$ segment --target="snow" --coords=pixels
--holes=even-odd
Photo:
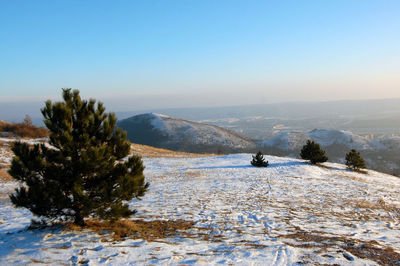
[[[11,149],[12,145],[15,141],[18,141],[30,144],[31,145],[45,142],[45,145],[49,147],[48,143],[46,142],[46,138],[29,139],[15,138],[10,138],[0,137],[0,169],[3,167],[7,167],[11,162],[12,157],[12,153]]]
[[[326,163],[324,167],[313,166],[301,160],[271,156],[264,156],[270,163],[269,168],[255,168],[250,165],[251,154],[236,154],[227,156],[192,158],[144,158],[145,175],[150,184],[150,188],[141,201],[133,200],[130,204],[139,211],[132,219],[182,219],[195,222],[197,228],[190,231],[195,237],[178,236],[153,242],[128,239],[118,242],[101,242],[102,236],[89,231],[76,232],[60,228],[36,230],[26,230],[31,216],[27,210],[13,208],[7,198],[0,201],[0,264],[26,264],[33,263],[56,264],[73,264],[81,262],[92,265],[109,264],[117,265],[134,264],[147,264],[179,265],[184,264],[207,265],[225,264],[248,265],[292,265],[298,263],[307,264],[376,265],[374,261],[359,258],[338,244],[333,243],[321,249],[321,243],[310,241],[311,246],[305,247],[300,239],[288,237],[294,233],[302,232],[329,237],[341,237],[350,241],[377,242],[379,247],[392,247],[396,252],[400,252],[399,198],[400,178],[372,171],[367,174],[356,173],[348,170],[341,164]],[[0,194],[10,193],[17,184],[4,182],[0,187]],[[205,233],[209,236],[205,238],[200,233]]]
[[[349,131],[339,130],[327,130],[317,129],[319,130],[314,130],[306,134],[309,136],[315,141],[324,146],[329,146],[335,144],[347,144],[354,148],[361,150],[369,149],[373,149],[375,145],[373,141],[369,140],[365,137],[360,136],[353,133]]]
[[[153,128],[159,131],[164,135],[170,137],[169,142],[185,143],[207,145],[222,145],[237,148],[253,148],[256,146],[253,142],[222,128],[212,125],[203,124],[169,117],[164,115],[153,113],[140,115],[140,118],[148,117]]]
[[[151,124],[154,128],[159,130],[162,131],[167,130],[167,128],[165,124],[163,119],[171,118],[165,115],[154,113],[148,113],[150,114],[146,114],[151,118]]]
[[[306,142],[306,141],[310,139],[307,135],[299,133],[283,133],[281,134],[276,136],[268,140],[263,141],[261,145],[265,147],[273,147],[278,148],[283,150],[296,149],[300,149]]]
[[[380,139],[379,141],[386,149],[391,150],[399,150],[400,148],[400,136],[392,136],[394,137],[389,137]]]
[[[396,137],[375,140],[371,140],[366,137],[361,136],[345,130],[334,130],[316,129],[307,133],[295,133],[297,132],[282,133],[270,139],[262,141],[261,145],[265,147],[273,147],[286,150],[300,149],[305,144],[307,140],[312,140],[318,143],[322,146],[325,147],[338,144],[343,144],[353,149],[362,150],[391,149],[389,147],[400,146],[400,138],[394,138]]]

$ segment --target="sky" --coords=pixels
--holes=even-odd
[[[400,1],[378,0],[295,0],[291,1],[181,0],[106,1],[72,0],[43,1],[0,0],[0,102],[40,101],[61,98],[61,88],[72,88],[79,89],[83,97],[100,99],[117,111],[153,108],[257,104],[284,101],[318,101],[354,99],[400,98]]]

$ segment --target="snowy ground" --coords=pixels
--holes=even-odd
[[[25,264],[29,263],[60,264],[86,263],[91,265],[104,264],[216,264],[271,265],[315,264],[368,265],[382,264],[384,258],[399,258],[400,248],[400,196],[400,178],[371,171],[367,174],[356,173],[346,170],[343,165],[326,163],[326,167],[312,166],[300,160],[266,156],[270,164],[269,168],[256,168],[249,165],[251,154],[238,154],[218,157],[180,158],[145,158],[145,174],[151,185],[149,190],[141,201],[132,201],[132,206],[139,210],[134,219],[181,219],[195,222],[196,228],[190,230],[189,236],[179,235],[166,239],[150,242],[139,239],[128,239],[118,242],[101,242],[104,237],[88,231],[78,232],[57,228],[37,230],[27,230],[31,217],[29,211],[13,208],[5,197],[0,198],[0,264]],[[0,183],[0,193],[3,195],[13,190],[15,183]],[[397,263],[393,260],[384,263]]]

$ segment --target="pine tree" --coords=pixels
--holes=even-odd
[[[251,162],[252,165],[258,167],[267,167],[269,163],[268,162],[267,160],[265,163],[265,160],[261,151],[260,151],[254,156],[252,156],[253,158]]]
[[[32,147],[25,143],[17,142],[13,147],[14,156],[9,173],[17,180],[22,182],[22,186],[16,189],[15,193],[10,196],[12,203],[17,207],[24,207],[44,220],[73,220],[77,224],[83,225],[86,217],[96,217],[113,221],[121,217],[127,217],[135,213],[126,202],[134,198],[138,198],[144,194],[149,184],[145,182],[143,172],[144,168],[141,158],[137,156],[128,157],[130,150],[130,144],[126,139],[126,132],[122,132],[121,128],[114,129],[117,120],[113,113],[106,113],[103,104],[92,99],[88,101],[80,99],[79,90],[63,89],[63,102],[57,102],[53,103],[49,100],[41,111],[44,117],[44,123],[50,132],[49,141],[50,146],[43,144],[37,144]]]
[[[366,167],[364,159],[361,156],[359,152],[354,149],[353,149],[348,153],[347,153],[345,158],[346,160],[346,164],[348,167],[349,168],[355,170],[359,170],[360,168],[364,168]]]
[[[319,144],[312,141],[308,140],[306,144],[302,148],[300,155],[302,159],[309,160],[313,164],[322,163],[327,161],[329,159],[325,156],[325,152],[321,149]]]

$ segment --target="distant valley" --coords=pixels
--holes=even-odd
[[[313,140],[321,144],[322,148],[326,151],[330,161],[344,163],[345,154],[351,149],[359,150],[366,160],[368,168],[400,176],[400,137],[396,136],[375,138],[373,135],[363,136],[344,130],[315,129],[308,132],[283,132],[271,137],[263,139],[251,139],[228,129],[217,126],[180,119],[160,114],[149,113],[134,116],[117,122],[119,126],[128,132],[128,137],[132,142],[180,151],[204,153],[225,153],[254,152],[260,149],[266,154],[298,158],[301,148],[307,140]],[[282,127],[275,130],[282,130]]]
[[[400,99],[383,99],[381,100],[335,101],[325,102],[293,102],[227,107],[211,107],[139,110],[128,112],[115,112],[119,120],[119,125],[128,131],[128,137],[135,142],[169,149],[194,152],[230,153],[235,152],[253,152],[259,149],[268,154],[294,157],[298,157],[300,149],[307,139],[312,139],[321,143],[322,147],[326,150],[330,161],[343,163],[344,154],[351,148],[357,148],[366,159],[368,168],[400,176]],[[42,104],[36,103],[31,106],[27,103],[0,105],[1,119],[11,122],[21,122],[26,114],[31,114],[34,124],[42,126],[43,122],[39,111]],[[144,113],[153,113],[153,115],[140,115]]]
[[[315,129],[329,129],[350,131],[356,134],[364,136],[373,135],[376,137],[390,137],[394,135],[400,135],[400,99],[384,99],[380,100],[339,101],[321,102],[292,102],[257,105],[222,107],[194,108],[156,109],[146,111],[124,112],[117,112],[118,119],[124,119],[139,114],[147,112],[154,112],[191,121],[216,125],[233,131],[240,134],[256,140],[264,140],[286,132],[306,133]]]

